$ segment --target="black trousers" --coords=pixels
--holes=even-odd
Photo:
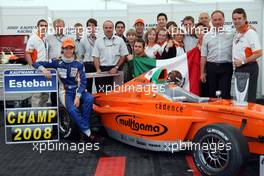
[[[208,93],[209,97],[216,97],[216,91],[220,90],[221,92],[221,97],[225,99],[230,99],[231,97],[230,93],[231,89],[231,83],[233,71],[233,68],[232,63],[219,63],[207,62],[206,64],[208,88]]]
[[[95,78],[95,83],[97,92],[102,92],[111,91],[113,88],[113,77],[102,77],[98,78]],[[109,71],[116,66],[100,66],[100,68],[102,72]]]
[[[96,72],[96,70],[93,62],[84,62],[85,72],[88,73]],[[92,93],[93,79],[94,78],[87,78],[87,81],[86,88],[89,93]]]
[[[256,102],[257,83],[258,79],[259,69],[258,63],[256,62],[250,62],[250,63],[243,65],[240,67],[235,69],[235,72],[239,72],[248,73],[250,74],[249,80],[248,95],[248,101],[251,102]]]
[[[209,91],[208,82],[207,81],[204,83],[202,82],[200,83],[201,87],[201,97],[209,97]]]

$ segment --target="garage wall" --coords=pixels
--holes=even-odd
[[[102,25],[105,20],[107,20],[111,19],[114,23],[119,20],[126,21],[127,19],[127,11],[125,10],[110,10],[106,11],[102,10],[90,11],[81,10],[79,11],[53,11],[52,14],[53,20],[57,18],[61,18],[65,20],[66,24],[66,26],[71,27],[73,27],[75,23],[79,22],[83,24],[83,26],[86,26],[86,21],[90,18],[95,18],[98,22],[98,28],[100,33],[102,33]]]
[[[57,18],[61,18],[65,20],[66,26],[71,27],[77,22],[81,22],[84,26],[88,18],[92,17],[98,20],[99,33],[102,33],[102,25],[103,21],[109,19],[115,22],[118,20],[123,20],[126,24],[127,28],[125,29],[133,28],[133,24],[136,18],[144,18],[147,27],[151,27],[156,25],[156,15],[160,12],[165,12],[168,16],[168,20],[172,20],[177,22],[179,26],[184,16],[190,15],[194,17],[197,23],[199,13],[205,11],[210,14],[213,10],[218,9],[222,10],[225,14],[226,26],[232,26],[232,21],[231,16],[232,10],[238,7],[242,7],[246,10],[250,23],[255,26],[259,35],[262,40],[262,48],[264,45],[264,34],[263,36],[264,25],[263,21],[264,17],[264,1],[260,1],[258,2],[244,2],[239,4],[237,3],[213,3],[201,4],[195,3],[186,5],[182,4],[148,5],[128,5],[126,10],[92,10],[58,11],[52,11],[45,7],[0,7],[0,34],[30,34],[36,23],[40,18],[44,18],[48,20],[51,28],[52,28],[52,21]],[[259,63],[260,67],[260,75],[258,83],[258,95],[264,95],[264,60],[260,59]]]
[[[49,11],[47,7],[22,7],[24,8],[18,7],[3,7],[1,12],[2,22],[1,28],[2,28],[1,34],[29,34],[35,29],[35,26],[38,20],[42,18],[48,20],[48,17]]]

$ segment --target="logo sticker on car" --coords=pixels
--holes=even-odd
[[[164,134],[168,131],[168,128],[164,125],[159,123],[151,122],[145,122],[143,119],[143,118],[132,115],[118,115],[115,120],[118,125],[124,127],[122,128],[126,128],[133,131],[132,132],[132,133],[143,136],[147,136],[151,137],[160,136]]]

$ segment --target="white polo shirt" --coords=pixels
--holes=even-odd
[[[31,60],[36,60],[36,62],[41,61],[48,61],[47,50],[48,52],[48,44],[45,36],[41,39],[36,33],[33,33],[29,38],[27,42],[26,48],[26,52],[30,53],[31,55],[31,57],[35,57],[36,55],[36,58],[31,58],[33,59]],[[34,56],[33,55],[34,52]]]
[[[259,37],[257,33],[257,32],[252,29],[248,29],[245,33],[236,33],[236,34],[233,40],[232,56],[233,60],[236,59],[242,60],[246,61],[246,58],[253,54],[255,52],[262,49],[261,48]]]
[[[90,37],[92,36],[85,36],[81,39],[80,44],[80,51],[83,58],[82,59],[83,62],[93,62],[93,58],[92,55],[95,42],[95,40]]]
[[[129,54],[128,53],[127,47],[123,39],[117,36],[113,35],[110,39],[105,36],[97,39],[95,42],[92,56],[95,57],[99,58],[100,64],[100,66],[115,66],[120,58],[121,56],[125,56]]]
[[[61,50],[62,42],[66,39],[71,38],[72,40],[72,38],[68,36],[63,34],[62,36],[58,36],[54,34],[47,36],[47,41],[49,46],[48,51],[48,55],[49,59],[56,58],[60,57],[61,55]]]
[[[156,58],[156,55],[154,55],[158,52],[161,56],[162,52],[162,49],[160,45],[156,44],[154,45],[150,47],[151,46],[146,46],[145,48],[145,52],[146,56],[148,56],[150,58]]]

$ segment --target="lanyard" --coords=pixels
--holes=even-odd
[[[41,40],[44,45],[45,49],[46,57],[48,54],[48,47],[46,37],[44,41],[43,38],[45,37],[42,38],[38,36]]]
[[[107,47],[111,47],[116,45],[114,42],[114,38],[115,37],[111,38],[111,43],[109,44],[106,43],[106,39],[108,38],[104,38],[104,46]]]
[[[235,44],[238,44],[241,38],[245,35],[246,32],[242,34],[238,33],[237,34],[234,39],[235,39]],[[240,35],[239,34],[240,34]],[[239,35],[239,36],[238,36]]]
[[[63,43],[63,41],[61,40],[63,37],[65,35],[62,35],[62,37],[58,37],[57,35],[54,35],[57,40],[61,43]]]
[[[246,31],[241,34],[242,33],[238,33],[236,34],[234,40],[235,38],[235,44],[239,44],[238,43],[240,40],[246,33],[249,29],[249,27],[247,27]],[[240,34],[240,35],[239,36],[239,34]]]
[[[96,39],[96,36],[94,40],[93,37],[90,35],[91,36],[87,36],[87,39],[90,45],[93,47]]]

